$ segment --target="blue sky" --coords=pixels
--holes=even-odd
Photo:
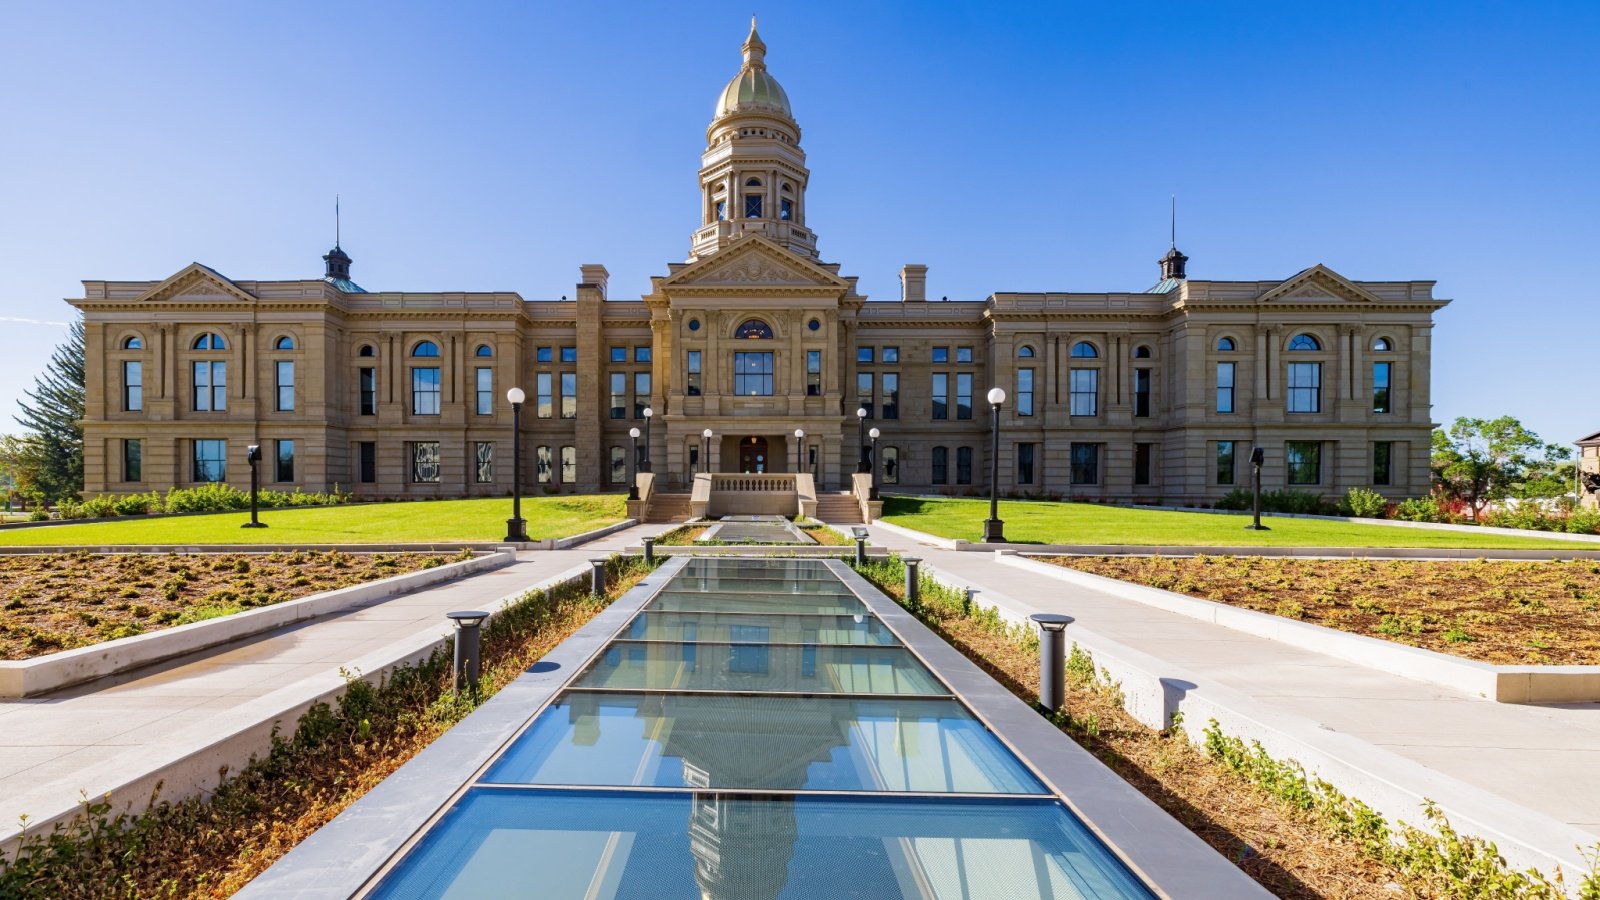
[[[1115,290],[1147,288],[1166,245],[1168,195],[1179,196],[1179,241],[1195,278],[1279,278],[1320,261],[1354,279],[1433,279],[1454,303],[1437,317],[1434,420],[1513,413],[1548,439],[1567,441],[1600,429],[1600,401],[1593,391],[1600,261],[1600,66],[1600,2],[1579,3],[1354,3],[756,4],[772,70],[791,95],[813,172],[807,210],[823,251],[876,298],[895,298],[900,264],[930,264],[929,295],[968,299],[1006,290]],[[64,321],[81,279],[160,279],[196,259],[238,279],[317,277],[332,236],[332,196],[343,194],[344,236],[357,280],[372,289],[514,290],[531,299],[571,295],[581,262],[608,266],[613,297],[635,297],[685,251],[698,213],[695,173],[715,95],[736,70],[752,4],[52,4],[8,4],[0,40],[0,431],[59,336],[59,328],[13,320]]]

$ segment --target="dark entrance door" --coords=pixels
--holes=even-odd
[[[739,471],[743,473],[764,473],[770,470],[768,451],[768,443],[765,437],[752,436],[741,439],[739,446]]]

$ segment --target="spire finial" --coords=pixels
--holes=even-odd
[[[1176,249],[1176,196],[1171,194],[1169,245],[1169,251],[1159,262],[1163,284],[1170,281],[1181,281],[1186,279],[1185,265],[1189,258]]]
[[[340,197],[338,193],[336,194],[336,248],[340,247],[341,239]]]
[[[1176,210],[1175,193],[1171,197],[1171,223],[1170,248],[1175,250]]]
[[[756,16],[752,14],[750,32],[742,46],[745,67],[764,67],[764,55],[766,48],[757,31],[756,24]]]

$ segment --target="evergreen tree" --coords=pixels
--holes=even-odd
[[[66,340],[57,347],[47,368],[36,378],[34,388],[26,393],[29,400],[18,402],[22,412],[16,419],[28,431],[27,440],[33,452],[28,455],[33,472],[13,474],[19,482],[29,481],[52,500],[76,496],[83,488],[83,437],[80,423],[85,413],[85,334],[81,318],[72,323]]]

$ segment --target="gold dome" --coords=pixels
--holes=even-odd
[[[793,118],[792,110],[786,93],[777,80],[768,73],[764,61],[766,47],[758,35],[753,16],[750,33],[743,45],[744,63],[740,71],[721,92],[717,101],[714,118],[718,119],[734,113],[755,112],[776,113],[786,118]]]

